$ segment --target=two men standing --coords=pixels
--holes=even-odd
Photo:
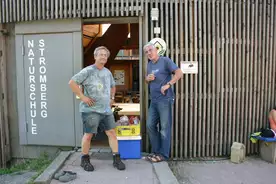
[[[109,144],[113,153],[113,165],[119,170],[125,170],[125,165],[121,160],[118,151],[118,143],[115,130],[116,125],[112,111],[111,106],[114,101],[115,90],[115,83],[112,74],[108,69],[104,67],[110,54],[109,50],[105,47],[102,46],[95,49],[94,54],[95,60],[95,64],[88,66],[72,77],[69,84],[73,92],[81,98],[80,107],[80,111],[83,123],[84,133],[82,140],[82,152],[81,165],[85,171],[93,171],[94,168],[90,161],[89,150],[92,136],[97,133],[98,127],[105,131],[106,135],[108,136]],[[172,106],[174,102],[174,94],[171,87],[175,83],[182,77],[183,73],[175,64],[172,60],[167,57],[158,56],[157,50],[153,44],[150,43],[144,46],[144,51],[150,61],[149,60],[145,81],[149,84],[151,101],[149,111],[149,115],[147,119],[147,128],[153,152],[146,157],[149,161],[156,162],[167,160],[169,158],[171,135],[172,113]],[[82,86],[84,93],[82,91],[78,86]],[[159,123],[160,131],[156,128]],[[174,73],[174,77],[171,78],[172,73]]]

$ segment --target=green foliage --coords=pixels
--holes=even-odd
[[[9,168],[4,169],[0,169],[0,175],[7,174],[9,174],[17,172],[28,171],[33,171],[38,173],[35,176],[34,175],[29,183],[29,184],[33,183],[34,179],[38,177],[49,165],[52,161],[53,160],[50,160],[47,153],[42,153],[39,158],[35,159],[23,159],[25,160],[21,163],[13,165]]]

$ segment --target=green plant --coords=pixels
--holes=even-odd
[[[48,166],[52,161],[49,157],[47,153],[43,153],[36,159],[23,159],[25,160],[21,163],[13,165],[9,168],[4,169],[0,169],[0,175],[7,174],[9,174],[22,171],[33,171],[37,172],[37,174],[31,178],[30,184],[34,182],[32,181],[41,174]]]

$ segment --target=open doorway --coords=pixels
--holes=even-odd
[[[128,111],[125,115],[122,113],[115,117],[115,121],[118,121],[123,116],[127,116],[129,119],[136,118],[140,119],[138,111],[140,111],[140,81],[139,77],[140,71],[139,43],[139,25],[138,21],[127,21],[117,22],[105,20],[106,21],[86,21],[83,25],[83,35],[82,39],[83,45],[83,68],[95,63],[93,52],[99,46],[105,46],[109,49],[111,54],[105,67],[109,69],[113,75],[116,84],[115,105],[117,107],[123,107],[123,110]],[[104,132],[99,132],[92,140],[92,147],[108,147],[108,139]],[[128,112],[130,108],[134,112]]]

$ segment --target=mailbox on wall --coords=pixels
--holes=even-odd
[[[20,24],[16,26],[16,52],[17,74],[17,89],[19,122],[20,134],[20,143],[28,145],[43,145],[66,146],[78,146],[82,133],[82,126],[80,122],[80,117],[78,111],[79,103],[75,98],[68,84],[71,77],[82,68],[82,60],[81,21],[77,20],[68,22],[64,20],[60,21],[56,21],[31,22],[33,23]]]

